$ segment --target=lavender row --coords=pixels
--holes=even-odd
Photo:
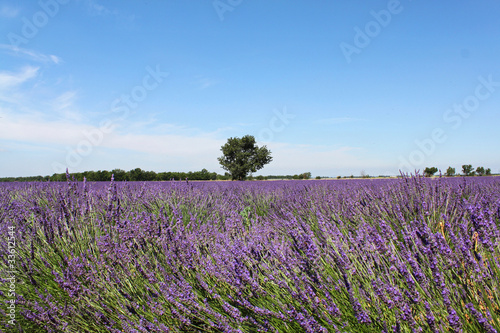
[[[500,327],[499,289],[500,283],[500,177],[429,179],[417,176],[395,180],[276,181],[256,182],[209,182],[89,183],[85,182],[0,184],[0,231],[3,236],[14,225],[17,252],[16,325],[8,324],[5,304],[0,309],[5,331],[88,332],[481,332],[496,332]],[[5,236],[0,242],[2,270],[7,266],[8,245]],[[1,300],[6,299],[6,279],[2,276]]]

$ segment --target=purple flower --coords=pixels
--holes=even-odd
[[[497,330],[488,322],[487,318],[484,317],[481,312],[477,311],[473,305],[474,304],[469,303],[465,305],[467,306],[466,307],[481,326],[487,333],[497,333]]]

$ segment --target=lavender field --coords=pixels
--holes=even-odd
[[[497,332],[500,328],[500,177],[481,177],[429,179],[418,177],[388,180],[331,180],[305,181],[98,183],[73,182],[61,183],[0,183],[0,247],[2,270],[0,326],[6,332],[447,332]],[[7,272],[12,248],[8,235],[15,238],[15,324],[9,323]]]

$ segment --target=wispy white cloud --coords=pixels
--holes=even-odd
[[[55,153],[61,151],[61,149],[45,145],[39,142],[35,143],[33,142],[27,143],[10,141],[8,142],[4,142],[2,147],[0,145],[0,152],[8,152],[12,153],[27,152],[41,152],[45,154]]]
[[[0,10],[0,17],[9,18],[13,18],[17,17],[20,11],[19,8],[15,8],[7,5],[1,5]]]
[[[55,99],[53,105],[56,110],[63,110],[68,108],[72,106],[74,101],[76,97],[76,92],[74,91],[67,91],[59,96]]]
[[[209,78],[204,77],[202,78],[198,78],[196,81],[196,85],[202,90],[206,89],[219,83],[217,80]]]
[[[159,161],[164,161],[166,169],[179,166],[190,167],[207,167],[217,171],[219,167],[216,159],[220,154],[220,147],[227,141],[219,136],[216,131],[211,133],[199,131],[193,135],[188,127],[185,131],[180,131],[176,125],[164,124],[156,124],[166,130],[162,133],[153,130],[148,132],[134,133],[130,131],[122,131],[114,130],[108,133],[102,133],[102,138],[98,145],[93,145],[91,154],[83,157],[82,167],[89,161],[93,161],[104,158],[111,161],[117,165],[128,165],[127,156],[142,156],[141,158]],[[385,160],[366,157],[364,149],[357,147],[350,147],[307,145],[273,142],[265,143],[272,152],[273,162],[265,168],[264,174],[294,174],[308,171],[322,175],[332,175],[341,174],[343,170],[364,170],[368,168],[386,169],[390,168]],[[43,143],[40,149],[50,147],[54,152],[59,148],[59,153],[54,155],[54,159],[63,163],[66,157],[66,152],[77,147],[88,140],[89,134],[100,132],[98,127],[66,120],[56,121],[45,121],[38,118],[8,116],[4,119],[0,119],[0,140],[5,140],[9,142],[20,142],[33,145]],[[144,129],[155,127],[152,125],[144,125]]]
[[[8,89],[19,85],[37,76],[39,69],[39,67],[26,66],[17,72],[13,72],[5,71],[0,72],[0,94],[4,90],[8,90]]]
[[[206,156],[218,152],[224,141],[205,135],[191,136],[164,134],[166,135],[126,134],[122,135],[112,134],[103,146],[110,148],[132,150],[152,154],[163,154],[171,156],[194,157]]]
[[[235,126],[242,127],[249,127],[254,126],[258,123],[252,123],[248,122],[244,123],[245,122],[238,122],[240,123],[236,123]]]
[[[196,135],[202,133],[199,129],[191,127],[185,125],[181,125],[174,123],[160,123],[157,121],[149,124],[145,124],[140,130],[142,132],[146,131],[143,129],[147,128],[146,132],[158,134],[161,133],[166,133],[180,135]]]
[[[44,63],[51,63],[58,64],[63,60],[59,57],[54,55],[48,55],[37,52],[32,50],[21,48],[8,44],[0,44],[0,48],[3,52],[13,56],[23,57],[33,61]]]
[[[132,23],[135,19],[135,14],[126,15],[116,9],[111,9],[99,3],[95,0],[85,0],[84,5],[86,8],[89,15],[94,16],[98,16],[105,17],[110,16],[115,18],[121,21],[127,22],[128,24]]]
[[[82,121],[82,116],[77,110],[75,106],[76,98],[77,100],[78,95],[76,91],[66,91],[54,99],[50,104],[53,110],[59,114],[63,119],[70,121]]]
[[[61,58],[54,55],[49,55],[49,58],[56,64],[60,63],[61,62]]]
[[[346,146],[342,147],[323,145],[314,145],[292,144],[271,142],[269,143],[263,143],[272,151],[273,160],[269,166],[266,166],[264,174],[293,174],[310,171],[318,175],[335,175],[342,172],[341,170],[361,170],[369,168],[387,168],[389,164],[385,160],[366,158],[364,149],[357,147],[352,147]]]
[[[19,141],[27,143],[42,143],[69,144],[76,143],[81,139],[83,131],[92,129],[92,126],[84,125],[80,125],[66,121],[47,121],[40,117],[27,115],[17,116],[9,115],[5,114],[0,122],[0,139],[7,140]]]
[[[14,113],[29,112],[32,99],[33,87],[35,87],[39,81],[38,76],[39,78],[40,67],[26,66],[14,71],[0,71],[0,113],[8,112],[9,113]]]
[[[352,122],[359,122],[368,121],[368,119],[361,118],[343,117],[333,117],[335,118],[330,118],[322,119],[317,121],[318,123],[329,124],[336,124]]]
[[[257,123],[250,123],[238,122],[240,123],[235,123],[224,125],[218,128],[212,132],[213,135],[226,137],[234,135],[238,135],[234,133],[240,133],[243,131],[248,131],[248,128],[254,127],[258,125]]]
[[[113,13],[113,11],[112,11],[103,5],[98,3],[95,1],[91,0],[87,0],[85,3],[91,15],[98,16],[104,16],[109,15]]]
[[[224,144],[224,140],[219,139],[210,134],[205,133],[196,135],[178,134],[136,134],[128,132],[122,133],[114,130],[108,133],[104,133],[96,126],[63,120],[57,121],[48,121],[38,118],[26,116],[21,117],[9,115],[4,119],[0,119],[0,142],[4,141],[3,149],[12,150],[11,146],[20,143],[31,146],[34,150],[38,146],[40,151],[51,150],[52,162],[65,164],[69,152],[82,146],[89,147],[89,136],[100,138],[98,144],[91,144],[90,153],[82,157],[81,165],[69,165],[74,170],[84,166],[90,161],[102,160],[111,161],[117,165],[129,165],[131,156],[139,154],[141,158],[163,160],[171,168],[191,165],[193,168],[204,167],[217,168],[216,157],[220,155],[220,147]]]
[[[40,63],[36,65],[26,65],[15,70],[0,70],[0,111],[8,110],[7,114],[29,114],[33,116],[46,116],[71,120],[80,120],[78,113],[73,105],[77,96],[75,91],[66,91],[67,89],[61,85],[57,84],[53,84],[53,80],[48,73],[49,65],[58,63],[62,60],[54,55],[48,55],[32,50],[20,48],[10,45],[0,44],[0,53],[6,54],[15,58],[20,57],[22,63]]]
[[[0,113],[1,118],[0,125],[0,139],[27,142],[41,142],[53,144],[76,145],[86,138],[85,133],[92,133],[101,132],[103,136],[102,146],[108,148],[125,149],[143,152],[171,153],[175,154],[193,150],[198,153],[205,149],[207,140],[220,142],[210,134],[189,135],[185,134],[177,134],[179,126],[165,124],[161,127],[173,129],[165,134],[158,134],[154,130],[147,134],[136,134],[129,131],[119,132],[114,130],[109,133],[101,131],[97,126],[86,124],[69,119],[53,120],[47,120],[43,116],[23,115],[15,115],[7,113]],[[60,96],[63,103],[67,98],[72,99],[72,94],[68,93]],[[61,106],[68,107],[69,103]]]

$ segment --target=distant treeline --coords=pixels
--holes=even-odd
[[[293,175],[272,175],[266,176],[263,178],[268,179],[310,179],[311,177],[311,173],[309,172],[305,172],[305,173]],[[263,177],[261,176],[257,176],[259,177],[254,177],[256,178]]]
[[[210,180],[231,180],[229,172],[222,175],[203,169],[201,171],[177,172],[161,172],[157,173],[153,171],[147,171],[137,168],[129,171],[125,171],[120,169],[115,169],[111,171],[104,170],[94,171],[88,171],[70,174],[71,179],[83,181],[84,177],[88,181],[110,181],[112,174],[115,181],[159,181],[180,180]],[[0,178],[0,182],[23,182],[66,181],[66,173],[58,173],[51,176],[8,177]],[[299,175],[273,176],[266,176],[248,177],[247,180],[285,179],[310,179],[311,173],[307,172]]]
[[[112,174],[115,181],[166,181],[174,179],[177,180],[184,180],[187,178],[190,180],[208,180],[225,179],[226,177],[204,169],[194,172],[161,172],[157,173],[153,171],[147,171],[137,168],[129,171],[127,171],[120,169],[115,169],[111,171],[105,170],[70,173],[71,178],[82,182],[84,178],[88,181],[110,181]],[[50,176],[13,177],[0,178],[0,181],[8,182],[17,181],[66,181],[66,173],[57,173]]]

